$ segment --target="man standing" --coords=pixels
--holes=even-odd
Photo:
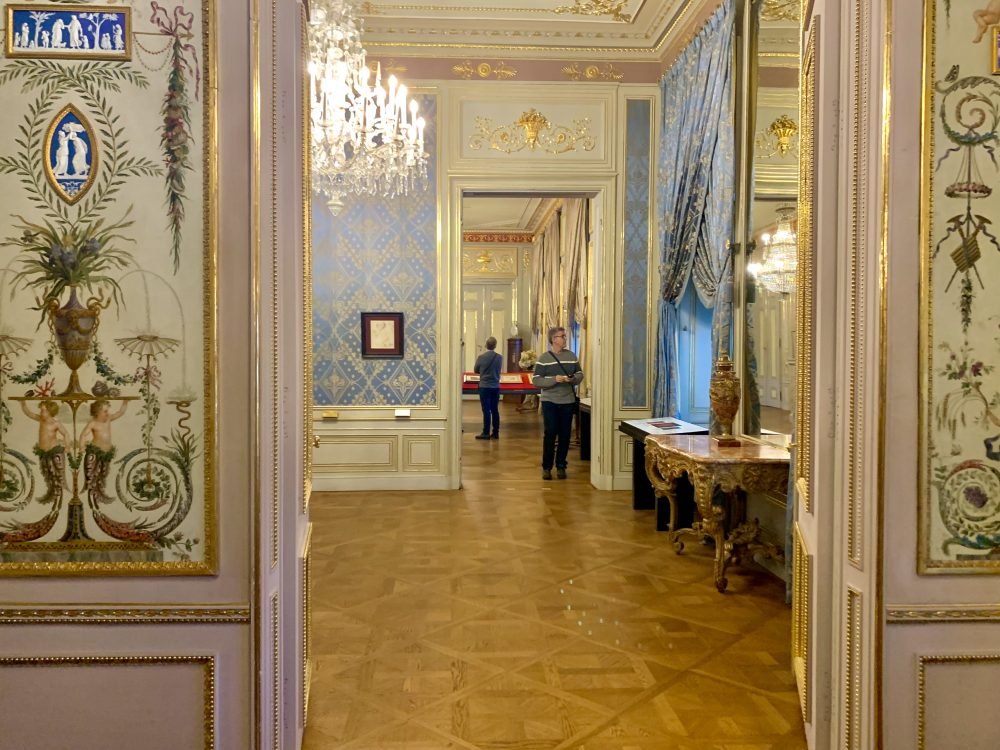
[[[542,479],[551,481],[553,462],[557,471],[557,478],[565,480],[569,445],[573,417],[577,410],[576,387],[583,379],[583,373],[576,354],[565,348],[567,337],[564,327],[549,328],[548,337],[550,349],[539,357],[535,366],[532,379],[533,384],[541,389],[540,398],[544,424],[544,432],[542,466]]]
[[[500,376],[503,359],[501,355],[495,352],[497,341],[494,337],[489,337],[486,342],[487,351],[478,356],[473,370],[480,375],[479,386],[479,394],[483,416],[483,432],[475,437],[482,440],[499,438],[499,414]]]

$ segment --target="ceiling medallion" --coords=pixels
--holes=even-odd
[[[553,126],[546,117],[532,108],[511,125],[495,127],[489,118],[476,117],[476,131],[470,138],[469,144],[471,148],[477,150],[487,146],[495,150],[508,154],[528,149],[534,150],[539,148],[548,153],[559,154],[580,149],[590,151],[596,147],[596,140],[590,132],[590,118],[582,118],[574,121],[573,128],[562,126]]]
[[[565,66],[561,69],[562,73],[570,79],[575,81],[584,80],[592,81],[597,80],[619,82],[624,80],[624,74],[615,69],[611,63],[608,63],[603,70],[598,65],[592,64],[581,69],[575,61],[572,65]]]
[[[507,66],[505,62],[501,61],[494,66],[487,62],[481,62],[474,66],[470,61],[466,60],[463,63],[453,66],[452,69],[456,76],[466,79],[470,79],[475,75],[482,79],[486,79],[493,76],[498,80],[508,80],[514,78],[517,74],[517,70]]]
[[[556,14],[569,13],[576,15],[597,16],[609,16],[614,20],[628,23],[633,19],[624,12],[626,0],[574,0],[574,4],[570,6],[560,6],[554,9]]]
[[[800,0],[766,0],[761,8],[761,20],[768,21],[799,21],[800,17]]]

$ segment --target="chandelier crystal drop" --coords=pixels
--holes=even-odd
[[[309,76],[311,86],[312,188],[326,197],[329,209],[335,214],[342,208],[346,193],[388,197],[404,195],[426,184],[428,155],[424,150],[424,119],[418,116],[418,103],[408,98],[407,88],[391,75],[383,86],[380,65],[373,73],[366,64],[366,52],[361,41],[363,26],[354,0],[316,0],[311,4]]]
[[[757,273],[757,278],[768,291],[786,294],[794,291],[796,284],[797,256],[797,236],[790,224],[796,208],[792,206],[782,206],[777,209],[778,217],[776,230],[773,235],[762,235],[762,242],[765,248],[763,263]]]

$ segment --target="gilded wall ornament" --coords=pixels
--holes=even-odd
[[[760,158],[784,157],[790,154],[798,157],[798,133],[799,129],[797,123],[788,116],[783,114],[776,119],[764,130],[758,133],[755,139],[756,154]]]
[[[574,121],[572,128],[564,126],[555,126],[542,114],[534,109],[523,113],[513,124],[496,127],[488,117],[476,117],[476,132],[470,137],[469,146],[477,151],[486,146],[498,151],[509,154],[527,149],[535,150],[539,148],[548,153],[559,154],[579,149],[591,152],[596,146],[596,140],[590,132],[590,118],[581,118]]]
[[[484,61],[474,65],[466,59],[463,63],[453,66],[452,69],[456,76],[466,79],[470,79],[477,75],[480,79],[486,79],[494,76],[497,80],[509,80],[517,76],[517,70],[509,66],[501,60],[494,65]]]
[[[561,69],[562,73],[568,78],[575,81],[584,80],[592,81],[596,80],[620,82],[624,79],[624,74],[615,69],[612,63],[608,63],[603,69],[595,64],[588,65],[582,68],[579,67],[578,63],[574,62],[571,65],[565,66]]]
[[[612,20],[629,23],[633,19],[625,13],[626,0],[574,0],[574,4],[570,6],[560,6],[553,10],[556,14],[568,13],[576,15],[595,16],[609,16]]]
[[[511,244],[529,244],[534,241],[535,235],[531,232],[482,232],[468,231],[463,233],[463,242],[470,243]]]
[[[516,249],[484,249],[478,252],[473,249],[467,249],[463,251],[462,258],[463,273],[467,275],[502,275],[511,276],[516,275]]]
[[[800,0],[766,0],[761,8],[761,20],[768,21],[800,21]]]

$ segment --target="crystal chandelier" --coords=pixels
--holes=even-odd
[[[312,188],[325,196],[331,212],[335,214],[342,208],[344,195],[348,193],[389,197],[405,195],[426,181],[428,155],[424,150],[424,119],[417,116],[418,103],[407,98],[407,89],[391,76],[383,87],[380,65],[373,74],[366,64],[366,52],[361,42],[362,24],[353,0],[314,0],[311,10],[310,49],[312,158]]]
[[[777,228],[773,235],[763,234],[761,239],[765,248],[763,263],[757,271],[757,278],[769,291],[788,294],[795,290],[796,282],[797,258],[797,237],[790,224],[795,210],[794,206],[782,206],[777,209],[778,216]]]

